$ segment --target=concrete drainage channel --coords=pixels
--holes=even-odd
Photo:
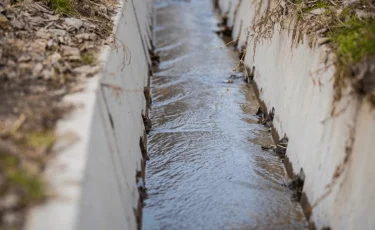
[[[289,176],[299,178],[290,185],[303,185],[301,203],[311,228],[324,229],[371,229],[375,224],[370,207],[375,207],[375,186],[372,182],[374,155],[375,116],[371,104],[357,97],[347,97],[333,105],[333,84],[331,80],[335,70],[332,66],[317,74],[313,75],[324,66],[325,52],[322,46],[310,47],[306,43],[292,46],[291,34],[275,26],[271,38],[255,44],[247,30],[251,25],[256,9],[252,1],[238,0],[220,0],[215,3],[220,9],[225,22],[223,33],[231,33],[236,40],[235,45],[237,49],[248,49],[243,61],[247,68],[245,78],[252,78],[257,86],[259,96],[264,106],[260,113],[272,115],[274,133],[281,147],[285,147],[286,136],[289,141],[284,155]],[[75,138],[60,138],[55,145],[56,157],[48,166],[45,174],[55,196],[43,205],[33,208],[28,215],[25,229],[141,229],[145,178],[145,162],[148,158],[147,151],[147,132],[150,127],[149,121],[151,61],[158,57],[150,55],[153,0],[123,1],[115,21],[116,45],[103,51],[102,58],[104,69],[100,75],[91,79],[85,91],[66,97],[66,101],[79,105],[72,115],[58,122],[57,134],[63,136],[67,133],[74,133]],[[236,75],[231,79],[236,84],[228,91],[243,92],[234,95],[245,98],[239,103],[245,115],[244,120],[251,124],[251,113],[255,115],[257,108],[246,105],[246,101],[254,100],[254,91],[238,83]],[[288,188],[274,187],[283,177],[279,162],[272,156],[265,163],[272,162],[277,172],[263,184],[262,194],[272,193],[288,195]],[[181,86],[167,61],[153,78],[154,84],[159,88],[166,84]],[[157,229],[159,216],[154,216],[147,205],[160,202],[152,203],[157,181],[150,180],[149,200],[146,204],[144,223],[147,229]],[[266,225],[247,221],[253,219],[257,223],[256,212],[237,216],[235,207],[230,217],[240,225],[230,225],[231,228],[249,226],[267,229]],[[224,180],[234,185],[223,188],[226,197],[237,191],[246,191],[233,186],[253,187],[244,179],[235,181],[240,173],[232,174]],[[232,163],[240,168],[242,163],[261,164],[258,158],[254,161],[242,153],[232,157],[239,160]],[[201,224],[198,220],[214,218],[216,209],[208,204],[206,208],[212,209],[197,219],[186,217],[192,223]],[[151,169],[157,166],[152,157],[160,157],[156,152],[171,149],[158,144],[159,150],[151,147]],[[213,113],[206,119],[211,119],[220,113],[223,105],[213,103],[210,107]],[[305,227],[304,223],[296,223],[297,214],[285,225],[297,228]],[[197,0],[187,1],[172,1],[176,7],[197,4]],[[241,192],[238,202],[251,205],[251,198]],[[236,64],[233,57],[229,62],[217,59],[216,66]],[[289,200],[281,210],[299,210]],[[185,91],[181,98],[187,97],[193,91],[176,87],[174,92]],[[268,148],[264,141],[256,143],[261,154],[266,154],[259,145]],[[180,170],[189,162],[185,159],[177,166],[173,170]],[[161,93],[154,108],[164,106]],[[192,39],[192,46],[200,46],[202,41]],[[225,94],[228,86],[220,86],[217,90]],[[263,165],[263,174],[269,175],[270,169]],[[221,70],[220,74],[231,76],[231,71]],[[340,113],[330,115],[334,105]],[[151,133],[154,142],[158,129],[154,129]],[[235,125],[244,125],[235,122],[239,117],[230,117]],[[163,8],[163,1],[157,0],[158,8]],[[194,22],[194,17],[187,15],[186,20]],[[235,139],[224,139],[230,143],[237,143]],[[263,211],[268,214],[267,203]],[[189,82],[189,74],[183,73]],[[170,78],[166,83],[162,76]],[[212,25],[212,19],[205,22]],[[188,229],[188,224],[180,227]],[[191,130],[197,127],[192,123]],[[199,73],[199,67],[193,75]],[[239,107],[230,107],[235,111]]]
[[[132,0],[122,1],[114,20],[114,44],[110,46],[105,46],[100,58],[103,68],[99,75],[90,79],[84,91],[65,97],[64,101],[78,105],[74,112],[57,123],[57,136],[61,136],[55,145],[56,158],[52,159],[45,171],[45,176],[54,195],[45,203],[32,209],[27,218],[25,229],[39,230],[78,229],[139,229],[142,216],[142,203],[144,183],[144,169],[147,156],[146,150],[147,140],[146,131],[144,123],[148,120],[150,63],[151,38],[152,0]]]

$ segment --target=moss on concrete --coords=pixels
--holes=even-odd
[[[375,54],[375,20],[373,19],[364,21],[357,18],[353,16],[348,20],[344,21],[340,27],[332,28],[328,35],[336,47],[336,53],[339,58],[344,58],[346,63],[356,63],[360,61],[369,55]]]
[[[336,67],[335,88],[335,101],[340,100],[342,96],[342,92],[350,83],[357,94],[367,96],[375,94],[375,85],[369,85],[369,82],[375,82],[374,64],[375,56],[375,9],[372,2],[368,0],[353,1],[349,4],[338,0],[280,0],[284,3],[277,3],[274,8],[271,7],[260,15],[255,15],[253,27],[254,35],[254,51],[257,43],[261,39],[266,39],[270,37],[270,30],[272,35],[275,23],[279,23],[285,28],[284,22],[292,20],[287,29],[292,31],[293,46],[304,41],[303,37],[307,36],[309,44],[311,47],[319,41],[317,38],[322,38],[323,44],[328,44],[332,52],[336,54],[335,67]],[[268,0],[268,3],[258,3],[271,5],[272,0]]]

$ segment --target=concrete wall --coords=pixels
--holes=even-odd
[[[375,143],[374,139],[375,127],[375,117],[374,108],[364,99],[349,93],[350,87],[339,102],[333,103],[334,90],[333,83],[335,69],[332,63],[332,57],[326,52],[328,47],[316,45],[311,49],[306,39],[301,43],[292,43],[292,33],[278,25],[274,27],[271,38],[263,39],[254,46],[254,35],[250,27],[253,22],[258,1],[242,0],[219,0],[219,5],[223,14],[228,15],[228,25],[233,28],[233,38],[239,37],[238,48],[247,47],[245,63],[251,69],[255,67],[254,79],[260,92],[260,97],[265,103],[268,109],[275,108],[276,114],[274,121],[274,127],[281,136],[287,134],[289,141],[287,156],[293,167],[294,174],[299,174],[302,168],[306,177],[303,190],[310,204],[313,208],[310,220],[315,223],[317,230],[328,226],[332,229],[375,229],[375,220],[372,208],[375,207],[375,185],[372,178],[375,173]],[[259,12],[263,12],[267,5],[263,4]],[[246,31],[251,31],[248,37]],[[279,1],[272,1],[273,5]]]
[[[139,195],[136,183],[136,175],[141,176],[143,161],[140,145],[140,138],[146,141],[142,116],[147,113],[144,87],[148,87],[150,61],[149,54],[151,36],[152,0],[121,0],[121,7],[116,15],[114,32],[116,38],[111,46],[104,46],[101,58],[102,71],[99,75],[88,80],[85,90],[66,97],[64,101],[73,103],[76,107],[72,113],[57,123],[57,130],[58,139],[54,148],[55,154],[47,166],[45,173],[45,178],[49,185],[48,189],[51,196],[45,203],[30,210],[26,223],[26,229],[33,230],[72,230],[137,229],[137,221],[136,214],[139,214]]]

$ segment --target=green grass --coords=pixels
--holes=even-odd
[[[45,197],[44,186],[43,182],[41,180],[38,176],[32,175],[18,165],[18,159],[14,156],[8,155],[4,155],[0,157],[0,167],[6,180],[7,188],[14,191],[18,191],[21,195],[21,200],[22,204],[27,204],[33,202],[39,201]]]
[[[72,14],[72,7],[71,0],[46,0],[46,2],[50,5],[52,9],[57,10],[55,11],[59,13]]]
[[[83,63],[89,65],[94,64],[96,60],[93,54],[89,52],[87,53],[85,53],[81,55],[81,59]]]
[[[375,20],[373,19],[365,21],[362,21],[357,18],[353,16],[338,27],[334,27],[328,35],[337,47],[337,51],[336,52],[339,58],[343,58],[345,61],[345,63],[357,63],[367,56],[375,54]]]
[[[26,144],[29,146],[36,148],[50,146],[54,143],[55,139],[55,137],[52,132],[31,132],[33,133],[28,133],[26,136]]]

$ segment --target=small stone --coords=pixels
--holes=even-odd
[[[375,14],[373,13],[361,10],[356,10],[356,14],[358,18],[366,19],[369,18],[375,18]]]
[[[48,80],[52,78],[55,74],[54,68],[47,68],[43,70],[41,74],[43,78],[43,79]]]
[[[329,31],[328,30],[327,28],[323,28],[321,29],[316,31],[316,34],[320,35],[325,33]]]
[[[68,33],[64,30],[60,29],[49,29],[48,32],[49,32],[56,36],[62,37],[66,35]]]
[[[353,5],[360,4],[360,0],[344,0],[343,2],[345,6],[349,6]]]
[[[43,69],[43,65],[41,63],[37,63],[33,69],[33,70],[32,72],[34,77],[38,77]]]
[[[74,18],[65,18],[64,20],[66,25],[69,27],[72,27],[78,30],[79,30],[79,27],[80,29],[83,25],[84,24],[82,20]]]
[[[67,46],[61,46],[63,52],[63,56],[76,56],[80,57],[80,52],[78,48]]]
[[[56,15],[44,14],[48,19],[50,21],[57,21],[58,20],[60,16],[58,14]]]
[[[322,45],[328,43],[330,40],[330,38],[319,38],[317,41],[318,45]]]
[[[50,49],[53,47],[54,43],[53,39],[49,39],[47,43],[47,48]]]
[[[0,29],[8,29],[9,25],[8,19],[2,14],[0,14]]]
[[[13,226],[19,224],[21,220],[21,216],[19,214],[10,212],[11,213],[5,213],[2,218],[3,223],[7,226]]]
[[[73,56],[69,56],[68,55],[67,60],[72,61],[80,61],[81,59],[81,57],[77,55],[71,55]]]
[[[56,52],[50,56],[51,63],[54,64],[58,63],[61,59],[62,58],[60,54],[57,52]]]
[[[68,33],[64,30],[58,29],[46,29],[42,28],[37,31],[36,36],[40,38],[47,39],[52,38],[50,37],[55,36],[62,37],[64,36]]]
[[[83,26],[87,31],[88,29],[88,32],[94,32],[97,28],[97,26],[91,23],[87,22],[85,22]]]
[[[64,37],[58,37],[59,43],[64,44],[66,44],[65,41]]]
[[[315,9],[309,12],[311,14],[316,15],[320,15],[324,13],[325,13],[326,9],[322,8],[319,8]]]
[[[266,146],[267,145],[263,145],[260,147],[264,150],[268,150],[276,148],[275,147],[275,146],[270,145]]]
[[[43,39],[38,39],[34,41],[29,45],[28,49],[30,52],[37,53],[43,53],[45,50],[47,43],[48,42]]]
[[[282,156],[286,154],[286,150],[287,148],[283,146],[279,145],[277,145],[275,149],[274,148],[275,153]]]
[[[27,55],[23,55],[17,60],[20,62],[27,62],[31,60],[31,56],[26,54]]]
[[[84,34],[80,34],[76,35],[76,38],[80,40],[96,40],[97,37],[96,34],[92,33],[82,33]]]
[[[5,195],[1,201],[0,202],[0,207],[7,209],[9,209],[13,208],[18,204],[20,199],[19,198],[18,196],[12,193]]]
[[[39,38],[45,39],[49,39],[51,36],[50,32],[49,34],[48,31],[48,30],[41,28],[43,29],[39,29],[36,33],[36,36]]]
[[[46,21],[46,20],[41,17],[37,16],[35,17],[28,17],[28,22],[31,26],[36,27],[40,27],[44,26],[44,25]]]
[[[98,66],[93,66],[95,67],[88,65],[83,65],[85,66],[78,67],[73,70],[76,73],[81,74],[85,76],[91,76],[97,73],[98,71],[99,73],[100,67]]]
[[[2,14],[0,14],[0,23],[8,22],[8,19]]]
[[[13,27],[18,29],[22,29],[24,28],[24,24],[23,24],[18,20],[14,18],[14,19],[11,20],[10,23],[12,26]]]

